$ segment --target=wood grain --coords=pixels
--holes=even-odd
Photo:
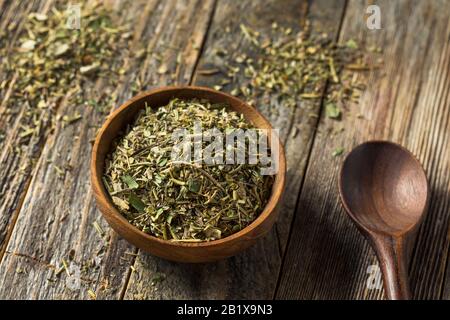
[[[0,260],[2,256],[11,233],[19,210],[33,174],[36,161],[39,157],[44,143],[49,133],[51,110],[44,112],[40,120],[43,130],[31,139],[27,145],[20,146],[20,125],[25,119],[25,106],[18,105],[11,108],[6,106],[15,81],[14,79],[7,82],[7,89],[1,90],[0,97],[0,193]],[[53,1],[31,1],[27,2],[15,1],[10,1],[2,4],[2,9],[0,19],[0,30],[5,33],[6,38],[2,40],[1,47],[8,48],[9,52],[13,52],[12,45],[22,31],[23,26],[22,21],[32,11],[46,12]],[[0,83],[7,81],[6,73],[0,70]]]
[[[259,109],[281,133],[286,149],[288,169],[286,191],[280,219],[269,235],[239,256],[212,264],[191,265],[170,262],[142,253],[112,232],[97,210],[88,184],[90,143],[104,117],[84,108],[74,109],[63,102],[55,108],[59,116],[79,110],[83,119],[69,126],[58,125],[53,133],[46,113],[42,120],[44,131],[19,154],[11,150],[16,145],[24,110],[19,106],[11,113],[5,107],[6,95],[0,96],[0,132],[5,135],[0,141],[0,288],[0,299],[85,299],[92,298],[86,290],[93,289],[98,299],[196,299],[255,298],[266,299],[275,298],[332,299],[382,299],[384,291],[367,289],[367,267],[378,264],[374,253],[345,216],[337,195],[337,175],[342,159],[330,157],[335,147],[343,146],[347,151],[360,142],[375,138],[391,139],[404,145],[414,152],[425,165],[431,185],[430,210],[419,233],[409,270],[413,298],[450,299],[449,229],[450,195],[450,40],[449,7],[446,0],[420,1],[375,1],[381,8],[382,30],[367,30],[363,13],[373,1],[353,0],[349,1],[303,0],[259,1],[141,0],[133,1],[107,1],[122,12],[123,18],[133,17],[133,43],[129,50],[143,46],[151,53],[137,64],[131,56],[125,57],[131,69],[113,90],[118,105],[132,96],[135,91],[168,84],[193,82],[200,85],[213,86],[224,78],[220,75],[205,76],[195,72],[224,64],[213,51],[217,48],[227,48],[230,52],[229,60],[238,52],[254,53],[239,33],[240,22],[261,30],[268,28],[273,20],[297,30],[310,17],[316,32],[321,29],[340,35],[341,42],[352,38],[365,45],[375,45],[383,48],[384,66],[380,69],[361,77],[369,86],[358,105],[348,106],[341,123],[325,118],[319,102],[307,102],[294,111],[258,103]],[[9,26],[8,43],[12,44],[20,32],[22,18],[32,10],[47,11],[54,1],[0,1],[0,31]],[[105,88],[101,81],[91,88],[85,88],[89,95]],[[164,74],[156,73],[163,61],[169,71]],[[54,165],[62,167],[69,164],[63,176],[55,170]],[[95,231],[94,221],[104,230],[103,237]],[[69,267],[70,276],[61,268],[63,259]],[[230,27],[230,34],[222,32],[226,26]],[[345,15],[341,29],[340,24],[345,7]],[[0,84],[5,75],[0,71]]]
[[[92,140],[98,127],[105,117],[83,106],[77,107],[63,103],[57,111],[61,115],[78,111],[84,119],[68,126],[58,123],[53,134],[49,136],[38,162],[31,182],[19,213],[18,218],[0,266],[0,297],[4,299],[59,299],[90,298],[89,289],[96,293],[98,298],[120,298],[123,294],[122,289],[127,282],[135,251],[134,247],[117,237],[100,217],[94,202],[89,181],[89,166]],[[180,79],[190,79],[199,53],[199,48],[206,31],[213,3],[201,1],[173,1],[112,2],[116,9],[122,12],[121,19],[135,19],[132,25],[134,43],[129,49],[127,57],[118,56],[116,63],[127,59],[130,70],[120,80],[118,86],[109,93],[116,96],[118,101],[127,100],[132,94],[131,84],[136,83],[141,87],[172,83]],[[142,43],[152,55],[146,55],[143,61],[132,60],[132,52]],[[101,80],[92,87],[81,88],[89,95],[107,90]],[[161,63],[154,56],[158,54],[171,72],[161,75],[156,72]],[[69,269],[55,275],[65,261]],[[62,174],[55,170],[55,165],[61,168],[72,168]],[[94,226],[95,221],[103,231],[99,234]],[[172,77],[176,67],[179,71],[176,77]],[[177,63],[177,55],[181,55],[181,62]]]
[[[306,102],[294,111],[279,105],[256,104],[258,108],[270,121],[274,127],[280,129],[280,137],[285,143],[288,169],[286,188],[279,219],[274,229],[263,239],[259,240],[255,246],[232,258],[212,264],[198,265],[181,265],[154,258],[147,254],[140,254],[138,258],[125,295],[126,299],[144,298],[151,299],[271,299],[274,293],[283,254],[295,205],[317,120],[307,114],[319,114],[320,101]],[[243,38],[239,28],[241,23],[263,32],[270,28],[273,21],[277,21],[281,25],[291,27],[295,30],[299,30],[305,22],[307,17],[312,19],[316,32],[321,29],[337,32],[339,25],[344,2],[314,1],[310,7],[303,1],[243,1],[219,0],[216,9],[205,48],[194,78],[195,85],[212,86],[220,83],[224,78],[221,74],[206,76],[200,70],[223,68],[225,63],[234,59],[237,55],[245,53],[249,56],[255,56],[251,45]],[[218,57],[216,49],[228,49],[228,55],[223,58]],[[163,282],[153,282],[154,276],[163,273],[165,278]],[[236,84],[223,87],[224,91],[231,91]],[[230,33],[223,32],[228,26]],[[241,75],[237,83],[243,79]]]
[[[344,147],[348,151],[357,144],[369,139],[387,139],[400,143],[416,154],[424,165],[431,185],[431,195],[429,212],[420,230],[410,269],[411,290],[414,298],[436,299],[441,297],[448,252],[449,197],[450,177],[450,114],[449,93],[450,84],[449,7],[442,1],[377,1],[382,13],[382,30],[370,30],[366,29],[363,14],[370,2],[362,1],[349,1],[341,33],[341,40],[345,41],[352,38],[363,44],[381,46],[383,50],[384,65],[381,69],[369,74],[366,81],[369,85],[359,104],[348,106],[341,123],[336,123],[322,115],[317,136],[315,140],[304,186],[302,190],[277,295],[277,299],[351,299],[379,299],[383,297],[382,290],[368,290],[366,284],[368,279],[367,268],[377,262],[372,251],[344,214],[338,199],[336,183],[342,158],[333,158],[331,154],[335,147]],[[327,134],[328,130],[342,125],[346,131],[338,135]],[[357,114],[362,114],[363,118],[358,120]]]

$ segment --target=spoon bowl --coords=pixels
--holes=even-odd
[[[339,186],[341,199],[346,211],[364,235],[368,237],[374,247],[380,261],[384,276],[385,290],[389,299],[408,299],[410,294],[407,277],[407,262],[411,245],[414,239],[415,232],[423,218],[428,201],[428,182],[424,171],[418,160],[407,150],[401,146],[391,142],[381,141],[371,141],[363,144],[355,148],[347,157],[342,167]]]

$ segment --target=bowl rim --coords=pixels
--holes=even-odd
[[[91,155],[91,183],[94,190],[94,195],[97,201],[101,197],[109,212],[105,212],[100,208],[102,215],[112,215],[128,232],[137,234],[150,242],[158,242],[159,244],[176,247],[201,247],[205,248],[223,244],[240,238],[244,238],[265,221],[274,211],[281,198],[285,185],[286,163],[284,147],[278,135],[276,137],[279,143],[279,159],[278,172],[275,176],[272,192],[269,200],[263,210],[254,221],[239,231],[223,238],[210,241],[188,242],[165,240],[149,234],[142,231],[133,225],[116,209],[109,196],[102,181],[102,172],[99,172],[96,165],[99,146],[106,130],[112,122],[118,115],[135,102],[156,94],[166,91],[173,91],[174,95],[180,91],[202,91],[229,99],[238,101],[242,105],[255,111],[268,128],[273,129],[269,121],[255,108],[238,98],[229,94],[206,87],[198,86],[164,86],[142,92],[127,100],[118,108],[109,114],[107,118],[97,133]]]

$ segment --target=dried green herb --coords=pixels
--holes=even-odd
[[[117,26],[111,12],[99,2],[92,6],[82,3],[81,29],[71,29],[67,27],[68,13],[65,7],[59,4],[53,7],[47,14],[37,13],[32,13],[24,20],[23,31],[14,43],[8,32],[0,32],[0,63],[5,79],[1,84],[0,89],[4,96],[11,84],[11,94],[7,102],[7,107],[12,114],[25,109],[21,119],[20,144],[27,145],[31,138],[40,135],[45,125],[62,120],[63,126],[75,122],[82,117],[79,113],[69,114],[57,118],[55,112],[58,104],[62,101],[75,107],[80,106],[86,101],[87,90],[80,90],[87,84],[92,84],[100,78],[104,79],[106,87],[105,91],[117,81],[117,68],[112,62],[117,58],[120,48],[125,46],[123,35],[126,27]],[[109,96],[95,97],[97,104],[110,108]]]
[[[227,76],[225,84],[223,80],[217,85],[217,89],[229,90],[232,95],[241,96],[251,104],[268,105],[276,110],[280,106],[294,109],[299,106],[309,108],[310,104],[301,103],[306,100],[316,100],[323,105],[326,117],[335,120],[340,120],[349,103],[358,102],[365,85],[360,82],[357,72],[375,69],[382,63],[381,59],[377,59],[378,66],[370,62],[372,56],[367,52],[380,53],[380,49],[374,48],[365,50],[359,46],[355,40],[351,39],[343,43],[337,44],[329,34],[325,33],[312,32],[310,23],[306,22],[305,27],[300,31],[296,33],[290,28],[283,27],[274,21],[270,30],[256,31],[245,25],[239,25],[244,40],[251,44],[247,52],[229,52],[224,49],[216,49],[216,66],[210,66]],[[343,148],[338,148],[333,152],[333,156],[340,156],[343,152]],[[308,117],[318,118],[317,113],[307,112]],[[296,129],[293,129],[292,136],[296,136]]]
[[[254,128],[243,116],[229,110],[224,104],[214,104],[204,100],[187,100],[173,99],[166,105],[156,109],[146,106],[134,122],[120,138],[116,140],[107,158],[103,181],[116,207],[130,222],[144,232],[163,239],[178,241],[208,241],[222,238],[238,231],[250,224],[263,210],[270,196],[274,176],[263,176],[260,172],[261,164],[223,164],[207,165],[203,163],[172,161],[171,154],[176,142],[172,138],[172,133],[179,128],[186,128],[192,135],[194,122],[200,121],[204,131],[215,128],[224,132],[232,132],[233,130]],[[210,144],[202,140],[202,151]],[[246,148],[246,158],[250,154]]]
[[[346,42],[346,46],[349,48],[354,49],[358,49],[358,46],[355,40],[351,39],[350,39]]]
[[[341,115],[341,110],[333,103],[327,103],[326,107],[325,105],[326,111],[326,115],[328,118],[335,119],[339,119]]]
[[[135,189],[139,187],[138,183],[130,176],[126,175],[122,177],[121,177],[123,182],[125,182],[128,186],[131,189]]]
[[[158,272],[156,273],[155,273],[151,280],[151,285],[153,286],[157,285],[157,284],[162,282],[166,279],[166,275],[164,273]]]
[[[240,29],[244,39],[251,44],[249,57],[246,53],[237,52],[233,55],[225,50],[215,50],[219,60],[224,61],[223,66],[217,65],[217,69],[226,69],[226,75],[231,85],[227,88],[223,83],[217,84],[217,89],[229,89],[233,95],[239,95],[244,97],[250,102],[266,103],[276,107],[280,105],[293,108],[299,105],[303,99],[320,99],[323,95],[326,82],[330,85],[325,96],[324,104],[328,118],[339,120],[345,105],[349,101],[355,101],[359,98],[363,85],[355,81],[354,72],[367,70],[374,67],[366,62],[367,56],[359,47],[355,40],[351,39],[343,44],[336,44],[330,35],[323,33],[313,33],[308,22],[305,28],[296,34],[291,28],[282,27],[273,22],[272,28],[264,33],[253,30],[248,26],[240,24]],[[345,68],[351,74],[342,74]],[[243,80],[237,74],[244,74]]]
[[[229,64],[228,76],[232,78],[243,69],[244,76],[248,79],[233,94],[240,94],[251,100],[258,98],[275,101],[288,107],[295,107],[301,99],[314,99],[321,98],[325,81],[331,79],[335,84],[340,82],[338,75],[344,64],[354,60],[356,53],[355,47],[351,44],[346,46],[336,46],[327,34],[313,35],[308,28],[296,34],[289,28],[284,28],[274,24],[269,34],[261,35],[247,26],[241,25],[241,30],[245,38],[253,44],[256,50],[256,59],[248,57],[244,54],[239,54],[235,60],[236,64]]]
[[[333,157],[337,157],[343,154],[345,150],[343,147],[339,147],[335,149],[332,154]]]
[[[97,295],[96,294],[92,289],[88,289],[87,292],[89,296],[89,297],[91,300],[95,300],[97,299]]]

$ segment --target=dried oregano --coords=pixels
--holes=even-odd
[[[166,105],[153,110],[149,105],[144,109],[121,137],[116,140],[107,158],[103,181],[116,207],[134,226],[151,235],[164,239],[178,241],[207,241],[223,238],[242,229],[254,221],[264,208],[270,196],[274,176],[260,175],[261,164],[222,164],[208,165],[204,163],[172,161],[171,155],[176,142],[172,137],[172,133],[179,128],[187,128],[191,134],[195,122],[200,122],[204,131],[214,128],[229,133],[234,130],[254,128],[251,124],[245,120],[243,116],[228,110],[225,104],[213,104],[205,100],[187,100],[173,99]],[[201,145],[202,151],[209,145],[204,140]],[[250,154],[246,148],[246,158]]]

